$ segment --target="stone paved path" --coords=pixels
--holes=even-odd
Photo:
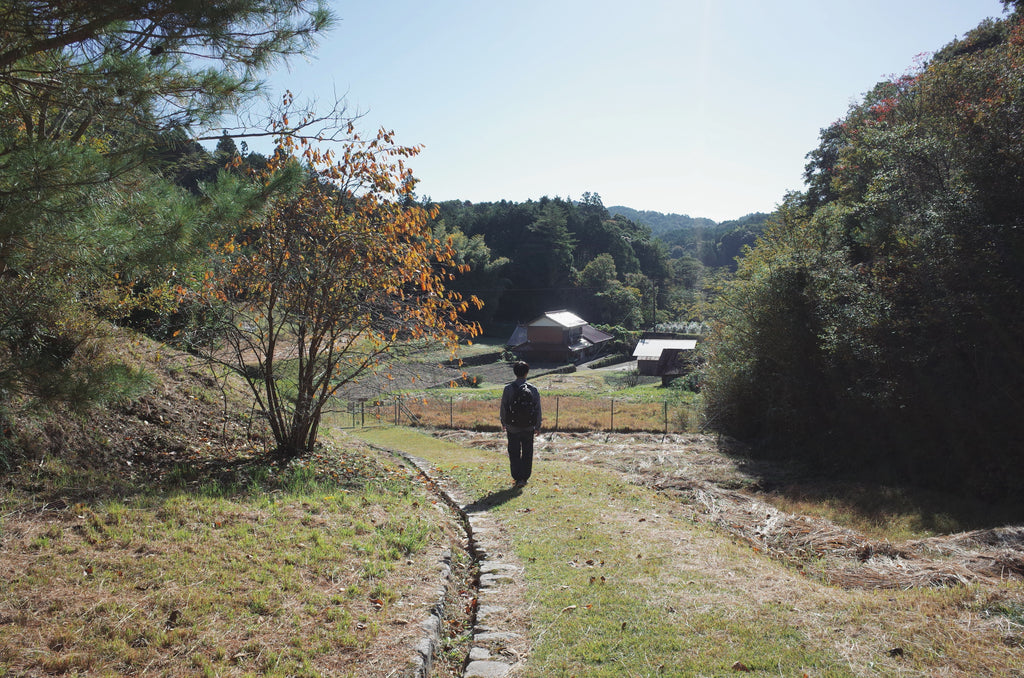
[[[433,483],[442,497],[463,517],[467,530],[469,551],[479,565],[479,586],[472,644],[463,678],[510,678],[525,662],[528,655],[528,639],[525,628],[526,620],[523,574],[524,568],[513,552],[504,528],[489,512],[489,508],[504,499],[501,495],[519,492],[511,489],[471,503],[461,488],[445,478],[425,460],[399,451],[388,450],[408,461]],[[429,676],[432,653],[440,644],[440,619],[436,618],[424,624],[429,636],[417,648],[421,667],[417,674],[420,678]]]

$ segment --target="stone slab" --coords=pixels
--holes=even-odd
[[[478,643],[499,642],[505,642],[516,639],[521,637],[520,634],[512,632],[485,632],[474,635],[473,641]]]
[[[501,678],[507,674],[512,666],[503,662],[489,661],[473,661],[468,664],[462,678]]]

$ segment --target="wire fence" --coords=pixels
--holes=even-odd
[[[701,417],[699,404],[679,401],[640,402],[611,398],[590,398],[554,395],[542,397],[542,429],[558,431],[647,432],[680,433],[701,431]],[[384,399],[342,401],[342,413],[335,417],[334,425],[344,428],[371,427],[389,425],[406,425],[484,431],[500,429],[498,399],[467,398],[429,395],[396,397]]]

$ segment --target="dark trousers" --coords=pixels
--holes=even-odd
[[[523,432],[507,432],[509,457],[511,474],[514,481],[527,481],[532,473],[534,430],[530,430]]]

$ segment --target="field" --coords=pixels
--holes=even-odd
[[[584,367],[569,373],[539,370],[530,375],[530,381],[541,390],[544,430],[565,431],[652,432],[671,433],[696,432],[701,428],[699,395],[672,388],[663,388],[657,378],[638,377],[634,369],[627,365],[612,369],[592,370]],[[511,379],[510,366],[502,362],[465,368],[441,368],[433,363],[406,363],[395,371],[404,375],[404,390],[392,394],[350,399],[341,403],[335,424],[346,428],[395,424],[483,431],[499,429],[498,405],[503,384]],[[413,386],[429,382],[439,383],[442,387],[425,389]],[[467,379],[476,380],[473,386],[458,385]]]

